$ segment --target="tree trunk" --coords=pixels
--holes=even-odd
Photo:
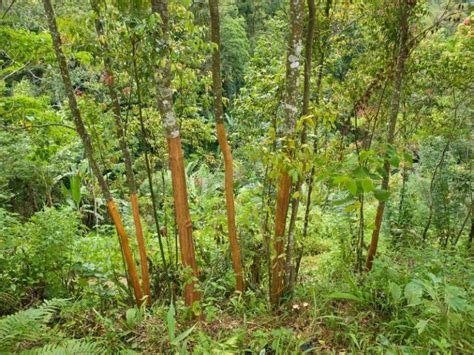
[[[132,211],[136,234],[137,242],[139,250],[143,289],[144,293],[147,297],[147,303],[151,305],[151,300],[150,283],[148,265],[145,242],[143,236],[143,231],[140,217],[135,176],[133,170],[133,165],[127,142],[125,133],[123,128],[121,110],[119,99],[116,90],[114,79],[114,75],[112,71],[112,62],[101,19],[100,7],[97,0],[91,0],[91,5],[96,15],[95,24],[98,39],[101,45],[104,62],[104,76],[103,80],[108,89],[110,98],[112,103],[112,107],[117,137],[124,161],[125,166],[126,180],[129,191]]]
[[[289,33],[286,68],[286,94],[284,108],[286,123],[286,137],[289,139],[294,139],[294,131],[296,124],[298,108],[297,107],[298,85],[300,74],[300,69],[301,53],[303,48],[302,43],[304,4],[304,0],[290,0]],[[279,304],[284,287],[285,270],[284,240],[286,220],[290,200],[291,180],[288,174],[287,169],[283,167],[281,170],[277,196],[275,216],[275,234],[273,245],[275,254],[273,259],[272,282],[272,291],[270,297],[271,304],[275,306]],[[287,149],[287,154],[291,157],[294,153],[289,149]]]
[[[147,178],[150,191],[150,198],[152,203],[153,217],[155,223],[155,227],[159,244],[161,256],[164,268],[166,270],[168,269],[168,265],[172,264],[171,256],[169,256],[169,260],[170,264],[167,263],[164,251],[162,237],[162,232],[158,216],[158,210],[157,201],[154,188],[152,172],[149,155],[150,151],[150,147],[147,140],[147,135],[142,107],[143,102],[142,98],[141,81],[140,83],[138,68],[136,54],[136,41],[135,37],[132,37],[132,62],[133,76],[136,86],[136,90],[138,111],[138,115],[143,142],[145,146],[144,152],[145,160],[145,166],[147,174]],[[171,281],[169,278],[167,270],[165,273],[167,281],[171,291]],[[171,248],[169,244],[169,237],[168,240],[168,251],[171,252]],[[163,168],[162,173],[163,175]],[[165,227],[166,229],[166,222]]]
[[[142,304],[142,294],[132,252],[129,246],[128,239],[122,223],[121,218],[107,184],[93,155],[93,149],[90,137],[82,120],[80,112],[78,108],[68,69],[66,58],[62,50],[62,46],[60,36],[57,27],[54,11],[50,0],[43,0],[44,9],[46,14],[51,35],[63,82],[68,99],[69,107],[78,133],[83,143],[86,156],[89,162],[92,171],[97,179],[103,195],[107,202],[108,210],[116,228],[124,257],[127,265],[128,271],[132,284],[137,305]]]
[[[306,239],[308,233],[309,221],[309,216],[311,208],[313,185],[314,176],[316,172],[314,164],[313,163],[307,182],[308,190],[306,200],[303,224],[302,240]],[[316,105],[319,105],[321,88],[323,75],[323,69],[325,62],[325,53],[328,37],[327,35],[324,41],[319,34],[317,41],[321,43],[320,48],[321,54],[318,67],[317,79],[315,93],[315,101]],[[301,249],[298,253],[294,276],[295,282],[297,280],[302,257],[303,257],[303,250]],[[324,15],[326,20],[329,18],[330,11],[332,0],[326,0]],[[314,153],[317,153],[317,139],[315,139],[313,143],[313,149]],[[314,130],[315,136],[317,133],[317,125]],[[305,136],[307,132],[303,132]]]
[[[308,0],[308,24],[306,37],[305,50],[304,82],[302,116],[307,116],[309,112],[310,90],[312,65],[313,47],[315,23],[315,16],[316,10],[314,0]],[[298,196],[292,199],[292,207],[290,217],[290,221],[288,229],[288,238],[286,252],[285,277],[285,287],[287,292],[291,293],[293,289],[295,281],[295,270],[293,264],[294,245],[295,245],[294,235],[296,222],[299,208],[301,188],[303,180],[299,175],[295,188],[295,190],[298,194]],[[307,125],[305,120],[301,140],[301,145],[306,144],[306,135]]]
[[[407,45],[409,33],[409,26],[408,22],[412,0],[407,0],[402,2],[400,7],[401,15],[400,29],[399,52],[395,74],[393,91],[391,99],[389,121],[387,135],[387,143],[391,145],[394,141],[397,118],[399,112],[402,83],[405,70],[405,64],[408,57],[408,49]],[[366,264],[366,270],[370,271],[372,267],[375,254],[377,250],[378,243],[385,205],[385,201],[379,201],[376,214],[375,224],[367,257]],[[381,186],[383,190],[388,190],[390,175],[390,163],[385,159],[383,169],[385,173]]]
[[[169,162],[172,178],[172,182],[175,206],[176,220],[180,244],[181,259],[185,269],[191,268],[191,280],[186,280],[185,291],[184,289],[185,303],[188,306],[192,306],[193,302],[199,301],[200,295],[195,288],[196,279],[199,275],[199,271],[197,267],[194,244],[192,236],[192,225],[189,211],[184,162],[179,129],[173,107],[173,91],[171,82],[170,47],[169,22],[168,0],[152,0],[152,11],[158,13],[162,19],[161,28],[161,38],[156,38],[161,44],[163,64],[156,68],[157,96],[160,113],[167,139],[169,158]]]
[[[236,275],[236,289],[242,293],[245,287],[241,261],[240,248],[237,236],[235,217],[235,211],[233,185],[233,161],[231,149],[227,141],[224,120],[222,97],[221,67],[220,60],[220,22],[219,15],[218,0],[209,0],[211,24],[211,40],[216,46],[213,52],[212,70],[213,84],[213,89],[215,97],[214,107],[215,113],[217,136],[220,147],[222,151],[224,161],[225,181],[225,191],[227,215],[228,235],[231,248],[231,254],[234,271]]]
[[[422,238],[424,242],[426,241],[428,232],[430,228],[432,221],[434,209],[433,198],[433,193],[435,185],[437,174],[442,167],[447,151],[451,142],[448,140],[441,154],[441,156],[437,164],[436,164],[431,178],[429,190],[429,215],[423,231]]]

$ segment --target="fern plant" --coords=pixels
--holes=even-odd
[[[16,352],[22,349],[41,343],[52,340],[60,336],[46,325],[67,301],[56,299],[50,301],[46,301],[39,307],[19,311],[0,320],[0,352]]]
[[[51,343],[41,347],[22,352],[22,354],[29,355],[42,355],[46,354],[51,355],[65,355],[86,354],[90,355],[101,354],[105,354],[106,352],[104,348],[98,343],[81,340],[71,339],[67,339],[55,343]]]

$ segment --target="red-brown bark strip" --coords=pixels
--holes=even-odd
[[[243,292],[245,287],[240,252],[240,246],[237,237],[237,231],[235,219],[235,214],[233,164],[232,152],[227,140],[224,122],[224,118],[222,98],[222,86],[220,56],[220,25],[218,4],[218,0],[209,0],[211,24],[211,39],[215,46],[212,57],[212,66],[213,88],[215,98],[214,103],[214,108],[216,123],[216,127],[218,142],[222,152],[224,161],[224,179],[227,216],[228,236],[231,249],[231,255],[233,267],[236,277],[236,290]]]
[[[192,279],[187,282],[184,289],[185,301],[186,305],[191,306],[200,299],[200,295],[195,286],[199,272],[196,261],[195,254],[194,243],[192,235],[192,224],[189,210],[183,154],[181,143],[180,133],[173,107],[173,90],[171,81],[172,77],[171,69],[170,56],[171,51],[170,44],[170,37],[168,0],[152,0],[152,11],[159,14],[161,18],[161,35],[157,33],[155,34],[161,45],[162,63],[155,68],[157,88],[157,99],[160,113],[168,143],[169,163],[172,177],[172,181],[177,227],[178,231],[181,257],[182,262],[185,269],[191,269],[191,273]]]

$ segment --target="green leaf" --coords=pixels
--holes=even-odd
[[[339,292],[335,292],[326,296],[328,299],[333,300],[350,300],[358,302],[362,302],[362,300],[361,298],[349,293]]]
[[[360,203],[359,201],[355,201],[355,202],[345,207],[344,210],[347,213],[357,210],[360,208]]]
[[[170,342],[173,342],[175,338],[176,321],[175,318],[175,309],[173,303],[171,303],[169,309],[167,313],[167,327],[170,340]]]
[[[445,290],[445,301],[449,308],[450,309],[457,312],[465,310],[469,306],[465,298],[465,291],[457,286],[450,285],[446,285]]]
[[[415,280],[413,281],[412,281],[406,285],[404,291],[404,295],[407,300],[409,305],[416,305],[420,303],[422,295],[423,295],[423,289],[421,285]]]
[[[369,171],[364,167],[360,167],[359,165],[353,172],[353,176],[360,179],[365,178],[369,175]]]
[[[400,163],[400,159],[398,155],[397,154],[393,154],[392,156],[391,154],[389,161],[390,165],[394,166],[395,167],[399,167]]]
[[[334,182],[332,183],[336,185],[339,184],[346,183],[349,179],[350,181],[350,177],[349,177],[345,175],[338,175],[340,176],[335,176],[332,181]]]
[[[78,206],[79,206],[81,198],[80,190],[81,186],[81,179],[79,175],[75,174],[70,177],[70,185],[71,196],[77,207]]]
[[[425,329],[428,323],[428,320],[420,320],[415,326],[415,328],[418,330],[418,334],[421,334]]]
[[[389,282],[389,288],[391,296],[394,302],[398,302],[401,298],[402,291],[400,286],[397,284],[393,282]]]
[[[403,156],[404,158],[404,160],[407,165],[407,166],[411,167],[413,164],[413,155],[409,152],[404,152]]]
[[[374,190],[374,195],[379,201],[383,201],[385,202],[389,199],[390,193],[389,191],[381,189],[378,189]]]
[[[194,326],[188,329],[182,333],[177,336],[172,342],[172,344],[176,346],[181,342],[187,337],[189,336],[194,329],[196,325],[196,323]]]
[[[370,192],[374,190],[374,185],[372,179],[368,177],[364,178],[365,179],[360,180],[361,185],[365,193],[366,192]]]
[[[345,182],[345,185],[347,189],[352,195],[356,195],[357,193],[357,185],[355,180],[351,179],[350,179]]]

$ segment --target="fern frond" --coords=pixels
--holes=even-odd
[[[25,310],[19,311],[13,314],[0,319],[0,351],[14,351],[18,350],[18,345],[23,343],[35,343],[41,341],[47,341],[53,336],[53,332],[46,325],[51,319],[68,300],[56,300],[46,301],[37,308],[32,308]]]
[[[104,354],[107,352],[105,350],[100,344],[92,342],[82,340],[68,339],[58,343],[54,343],[48,344],[40,348],[36,348],[26,351],[22,352],[22,354],[29,355],[68,355],[85,354],[89,355]]]

